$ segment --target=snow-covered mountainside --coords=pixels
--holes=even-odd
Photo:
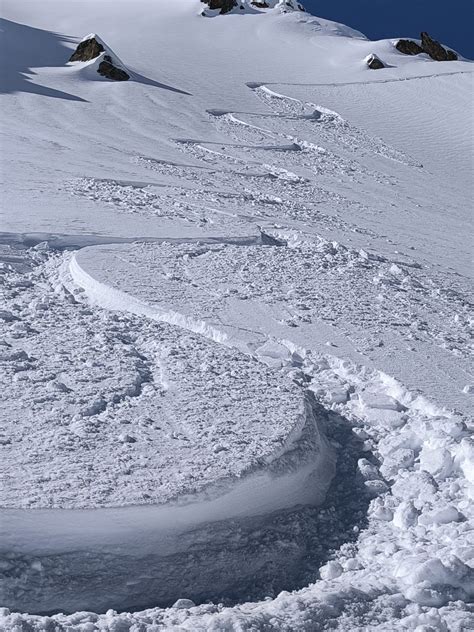
[[[460,632],[474,628],[474,492],[472,337],[473,64],[422,33],[422,39],[371,41],[352,28],[310,15],[296,0],[141,0],[109,2],[104,0],[3,0],[0,29],[2,129],[1,152],[0,451],[0,631],[192,631],[440,630]]]

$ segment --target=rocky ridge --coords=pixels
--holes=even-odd
[[[296,0],[201,0],[203,4],[207,5],[208,9],[214,11],[219,11],[218,15],[223,15],[234,11],[239,12],[254,12],[257,10],[262,10],[278,8],[283,12],[292,11],[305,11],[303,5]],[[202,15],[206,17],[210,15],[203,10]]]

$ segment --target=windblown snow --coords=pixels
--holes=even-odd
[[[61,632],[191,630],[237,631],[400,630],[459,632],[474,628],[473,443],[472,306],[473,86],[470,60],[436,62],[426,54],[405,55],[395,48],[399,37],[374,43],[352,28],[309,15],[297,1],[137,0],[133,2],[4,0],[1,23],[2,162],[0,354],[1,411],[0,446],[0,630]],[[78,43],[93,39],[98,45],[92,59],[67,63]],[[96,71],[107,56],[130,80],[118,81]],[[385,67],[369,69],[371,55]]]

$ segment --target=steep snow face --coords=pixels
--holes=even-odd
[[[248,3],[217,19],[204,19],[200,0],[138,0],[127,2],[6,0],[2,5],[2,163],[3,179],[0,338],[4,427],[0,438],[5,479],[1,527],[0,628],[68,631],[173,629],[194,630],[471,630],[473,479],[471,347],[472,64],[466,60],[437,63],[426,55],[406,56],[396,50],[397,39],[372,42],[353,29],[271,1],[268,8]],[[102,81],[92,66],[67,63],[79,40],[93,30],[130,71],[130,82]],[[7,611],[69,612],[48,617],[11,613]],[[386,66],[374,72],[365,62],[373,54]],[[134,613],[110,610],[151,607]]]

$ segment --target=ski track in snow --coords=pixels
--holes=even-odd
[[[439,74],[428,74],[399,78],[383,79],[373,80],[365,82],[361,81],[353,82],[303,83],[290,83],[280,82],[275,85],[292,87],[296,86],[313,87],[338,87],[366,85],[372,85],[377,82],[381,84],[386,83],[403,82],[417,80],[430,80],[428,79],[439,77]],[[459,71],[447,73],[442,73],[446,76],[451,76],[473,74],[473,71],[467,70],[469,71]],[[265,84],[260,84],[251,82],[249,85],[258,87]],[[266,85],[272,85],[270,82]]]
[[[79,525],[84,539],[107,531],[107,507],[155,504],[184,494],[210,502],[208,516],[181,517],[181,532],[170,537],[166,553],[145,513],[125,513],[117,538],[130,538],[130,551],[109,543],[91,556],[61,541],[61,527],[76,535],[74,513],[64,514],[53,554],[12,548],[0,559],[7,600],[37,611],[80,609],[83,600],[96,611],[46,616],[11,613],[0,607],[0,629],[9,632],[60,632],[198,630],[403,630],[461,632],[474,627],[469,607],[474,595],[474,544],[472,539],[474,448],[467,404],[458,411],[436,391],[444,376],[449,387],[465,377],[465,400],[474,388],[469,374],[472,301],[466,278],[434,265],[422,265],[407,252],[388,254],[377,218],[379,201],[416,210],[431,175],[417,159],[366,132],[326,107],[269,89],[283,86],[326,87],[334,84],[246,83],[259,111],[206,110],[210,136],[169,140],[182,161],[129,153],[130,163],[144,181],[84,176],[63,181],[61,191],[125,215],[170,220],[214,235],[206,239],[100,244],[100,236],[72,253],[57,250],[78,245],[63,235],[30,248],[12,242],[0,250],[2,294],[0,360],[9,427],[0,431],[0,447],[8,451],[1,468],[9,509],[44,508],[45,525],[55,520],[54,509],[99,508]],[[422,382],[436,372],[429,398],[375,367],[383,355],[403,357]],[[229,483],[263,467],[273,472],[270,483],[250,484],[225,505]],[[307,477],[297,478],[302,465],[315,464],[313,495],[321,506],[309,506]],[[421,187],[411,198],[403,178],[413,172]],[[28,541],[28,521],[10,540]],[[354,349],[359,362],[348,358],[340,344]],[[179,597],[195,599],[167,609]],[[336,472],[331,482],[332,450],[336,458]],[[117,613],[125,605],[138,611]],[[217,490],[204,482],[218,480]]]

